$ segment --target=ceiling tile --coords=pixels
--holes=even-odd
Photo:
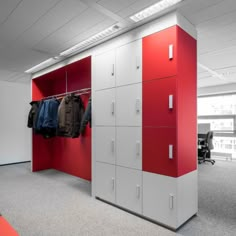
[[[198,88],[205,87],[220,85],[227,84],[227,81],[222,80],[214,77],[208,77],[210,78],[198,80]]]
[[[153,4],[157,2],[157,0],[149,0],[141,1],[143,0],[138,0],[133,3],[133,4],[128,7],[123,9],[117,13],[120,17],[126,18],[142,10],[147,7],[148,7]]]
[[[210,7],[206,7],[199,11],[191,13],[187,13],[187,11],[185,15],[190,19],[190,21],[196,25],[197,25],[203,22],[208,21],[214,18],[227,14],[236,10],[236,7],[235,0],[225,0],[223,1],[214,1],[214,5],[213,5]],[[193,9],[195,10],[196,9],[192,8]]]
[[[23,0],[14,11],[11,15],[0,27],[0,39],[6,42],[9,42],[14,40],[21,34],[26,30],[40,18],[44,14],[54,6],[59,0]]]
[[[23,44],[28,46],[26,47],[31,47],[33,46],[55,32],[57,30],[62,27],[67,23],[80,14],[88,8],[87,6],[77,0],[64,0],[60,2],[46,14],[29,29],[17,40]]]
[[[34,49],[45,51],[48,51],[54,53],[59,53],[61,49],[60,45],[61,45],[72,39],[80,34],[85,32],[106,19],[108,18],[104,16],[104,15],[92,9],[88,9],[81,14],[77,17],[51,35],[47,38],[43,40],[34,47]],[[65,47],[63,50],[66,49]]]
[[[213,6],[219,3],[220,2],[222,2],[222,0],[189,0],[185,0],[182,4],[181,9],[180,7],[179,12],[185,16],[193,23],[192,16],[195,15],[199,14],[202,10],[209,9]]]
[[[136,0],[99,0],[101,1],[96,2],[100,5],[115,13],[120,11],[128,7],[134,3],[138,1]]]
[[[197,25],[198,34],[204,34],[212,31],[219,30],[223,28],[228,25],[236,22],[236,11],[233,11],[233,12],[226,14],[220,15],[220,16],[215,18],[208,21],[206,21]]]
[[[1,3],[0,12],[0,26],[7,18],[14,10],[17,6],[22,0],[6,0],[8,1],[4,1]]]
[[[60,45],[57,46],[59,46],[58,49],[60,48],[60,51],[62,51],[75,45],[84,40],[89,38],[90,37],[115,24],[116,22],[114,20],[108,19],[106,20],[101,22],[90,28],[89,30],[85,31],[72,39]]]
[[[15,76],[18,72],[9,71],[9,70],[0,69],[0,81],[4,81],[10,78]]]
[[[236,65],[235,54],[236,56],[236,46],[234,46],[232,47],[227,49],[215,51],[215,52],[210,53],[202,55],[199,55],[198,60],[204,65],[212,69],[215,69],[234,66]]]

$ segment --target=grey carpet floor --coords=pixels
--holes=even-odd
[[[218,161],[213,167],[211,164],[203,164],[199,166],[199,209],[198,216],[194,218],[182,227],[176,233],[107,204],[90,197],[90,184],[75,177],[53,170],[49,170],[33,173],[30,172],[30,163],[6,166],[0,166],[0,211],[3,215],[15,228],[22,236],[113,236],[141,236],[170,235],[203,236],[213,235],[217,236],[230,235],[236,235],[236,163],[232,162],[222,162]]]
[[[95,199],[90,196],[90,184],[75,177],[53,170],[49,170],[32,173],[30,171],[30,163],[0,167],[0,211],[4,217],[8,220],[21,236],[114,236],[128,236],[165,235],[169,236],[176,235],[175,233],[124,211]]]
[[[194,218],[181,228],[178,232],[184,235],[195,236],[208,236],[212,235],[217,236],[236,236],[236,162],[217,161],[213,166],[209,163],[199,165],[198,170],[199,175],[198,184],[199,189],[198,193],[199,201],[198,208],[198,216]]]

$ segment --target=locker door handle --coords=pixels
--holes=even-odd
[[[136,100],[136,112],[139,113],[140,111],[140,104],[141,106],[140,99],[138,97]]]
[[[173,159],[173,145],[169,145],[169,159]]]
[[[173,58],[173,44],[170,44],[169,47],[169,60],[172,60]]]
[[[112,67],[112,71],[111,75],[114,76],[115,72],[115,66],[113,62]]]
[[[136,185],[136,196],[139,200],[140,198],[140,185]]]
[[[136,69],[139,69],[140,67],[140,60],[138,56],[136,56]]]
[[[174,195],[173,194],[169,194],[169,208],[172,209],[174,208]]]
[[[115,188],[115,178],[113,176],[112,181],[112,189],[114,192]]]
[[[169,95],[169,109],[173,109],[173,95]]]
[[[114,115],[115,113],[115,101],[112,101],[111,106],[111,114]]]
[[[115,151],[115,141],[116,140],[112,139],[111,144],[111,150],[113,154]]]
[[[140,141],[136,141],[136,155],[139,156],[140,156]]]

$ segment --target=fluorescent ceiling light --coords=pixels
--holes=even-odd
[[[77,52],[81,49],[86,47],[100,40],[105,38],[118,31],[121,28],[118,25],[114,25],[104,30],[81,42],[66,50],[60,53],[60,56],[67,56],[75,52]]]
[[[27,70],[26,69],[25,73],[30,73],[34,72],[39,69],[45,67],[46,65],[50,65],[53,61],[54,63],[56,59],[54,58],[50,58],[46,60]]]
[[[129,18],[135,22],[141,21],[142,20],[148,17],[164,10],[184,0],[161,0],[155,4],[149,7],[148,7],[132,16]]]

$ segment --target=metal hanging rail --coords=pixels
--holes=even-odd
[[[91,92],[91,88],[83,88],[85,89],[81,89],[68,92],[57,94],[48,96],[43,98],[44,99],[54,98],[68,95],[73,94],[73,93],[77,95],[87,94]]]

